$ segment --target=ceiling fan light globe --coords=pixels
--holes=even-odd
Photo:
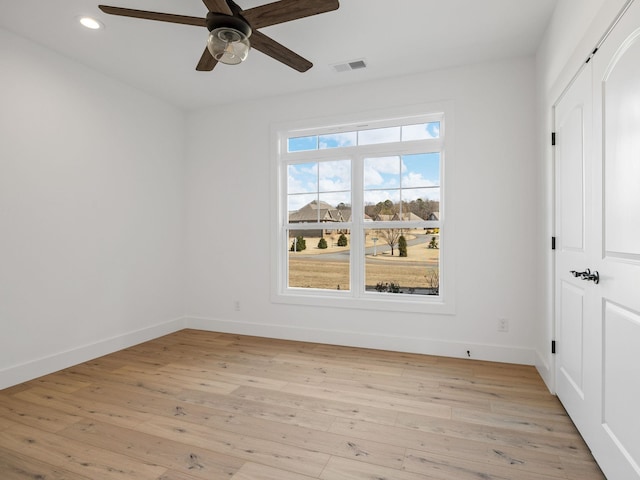
[[[241,31],[226,27],[221,27],[211,31],[208,38],[207,46],[213,58],[222,63],[233,65],[239,64],[247,58],[250,47],[250,43],[247,36]]]

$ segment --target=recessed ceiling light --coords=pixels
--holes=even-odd
[[[85,27],[94,30],[100,29],[104,27],[102,23],[95,19],[91,17],[85,16],[81,17],[79,17],[79,22]]]

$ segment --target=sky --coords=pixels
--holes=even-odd
[[[417,154],[372,157],[365,158],[362,166],[365,204],[376,204],[389,199],[395,202],[400,200],[411,201],[419,198],[440,201],[440,152],[426,152]],[[294,211],[314,200],[324,201],[334,206],[340,203],[351,205],[351,159],[290,164],[288,168],[288,211]],[[289,139],[288,146],[290,152],[304,151],[425,139],[439,138],[440,122],[432,122],[423,124],[346,132],[335,134],[300,137]]]

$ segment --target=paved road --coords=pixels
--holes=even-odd
[[[349,257],[350,251],[340,251],[342,252],[329,253],[325,253],[314,255],[300,255],[306,260],[331,261],[344,261],[345,257]],[[433,234],[419,233],[421,234],[413,234],[415,238],[407,240],[407,245],[410,246],[429,243]],[[386,252],[390,252],[391,250],[390,246],[381,238],[379,239],[375,248],[376,256],[381,255]],[[374,247],[372,246],[365,249],[365,255],[373,256],[374,252]],[[374,257],[369,259],[368,261],[374,261],[378,260]],[[384,261],[387,259],[381,256],[380,262]],[[394,249],[394,252],[397,252],[397,244]]]

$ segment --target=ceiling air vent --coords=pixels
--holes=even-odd
[[[363,69],[367,67],[366,63],[364,59],[358,59],[360,60],[355,60],[343,63],[335,64],[332,65],[333,70],[338,73],[343,72],[354,70]]]

